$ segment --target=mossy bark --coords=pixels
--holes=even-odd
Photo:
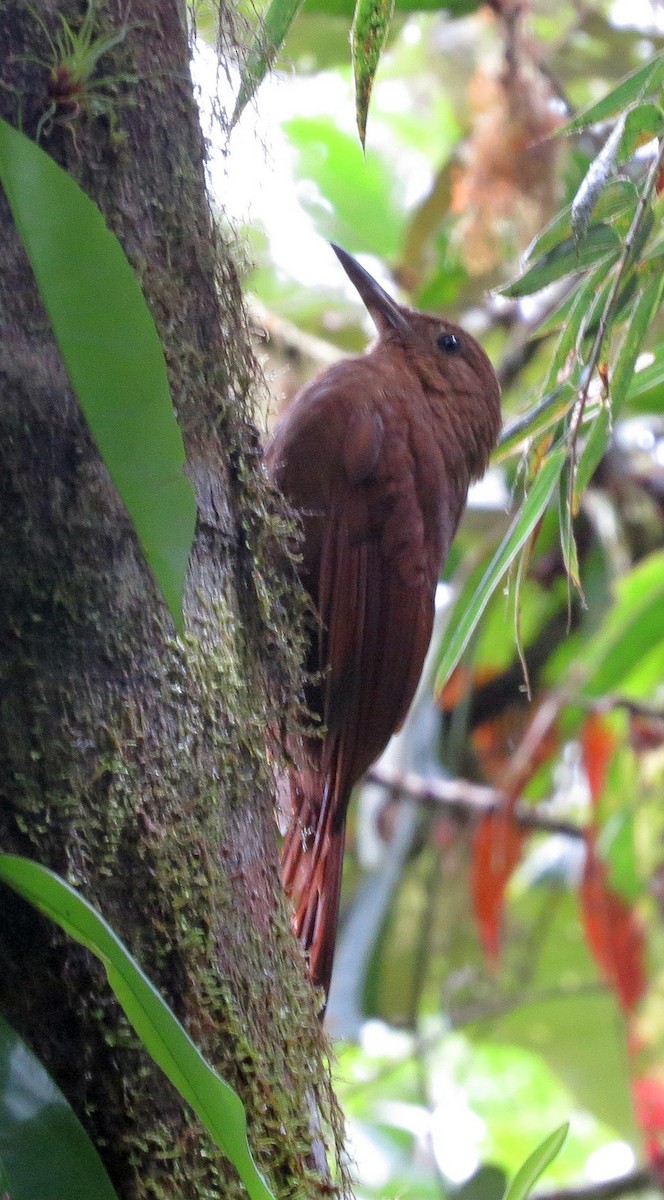
[[[254,374],[238,281],[231,257],[213,226],[204,190],[204,145],[192,92],[185,7],[177,0],[97,0],[96,17],[101,33],[128,23],[126,38],[96,66],[94,85],[112,103],[57,110],[42,127],[41,142],[99,204],[138,273],[163,343],[200,513],[186,596],[186,638],[179,640],[73,395],[3,195],[0,199],[0,515],[0,848],[37,858],[80,888],[117,930],[202,1048],[244,1098],[256,1157],[279,1196],[313,1196],[330,1191],[319,1149],[319,1128],[327,1128],[338,1157],[340,1121],[325,1066],[325,1047],[278,885],[271,780],[265,753],[265,731],[292,709],[298,678],[297,618],[290,585],[273,565],[282,518],[264,483],[249,404]],[[230,1167],[208,1143],[128,1028],[95,961],[7,891],[0,891],[0,1011],[30,1043],[64,1091],[99,1148],[121,1198],[229,1196],[245,1194]],[[69,0],[0,0],[1,115],[33,137],[47,105],[47,79],[61,14],[77,29],[87,5]]]

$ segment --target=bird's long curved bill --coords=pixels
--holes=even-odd
[[[405,312],[396,302],[358,262],[355,258],[335,243],[329,243],[358,293],[380,332],[389,327],[407,332],[411,329]]]

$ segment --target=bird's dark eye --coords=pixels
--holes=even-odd
[[[461,346],[460,339],[454,334],[450,333],[446,333],[437,338],[437,344],[440,349],[448,353],[453,353],[459,350]]]

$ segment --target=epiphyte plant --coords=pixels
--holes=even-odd
[[[96,73],[100,60],[124,40],[129,27],[126,18],[119,28],[102,34],[96,32],[96,1],[90,0],[79,28],[75,29],[63,14],[59,14],[60,28],[53,36],[40,15],[31,8],[31,13],[40,26],[48,44],[50,54],[46,60],[37,60],[48,72],[46,87],[45,107],[37,125],[36,140],[50,135],[55,125],[64,126],[70,133],[76,146],[75,124],[82,116],[107,117],[113,135],[115,128],[115,111],[117,100],[114,90],[117,84],[136,82],[136,77],[126,74],[105,75]]]

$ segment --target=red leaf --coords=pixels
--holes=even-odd
[[[661,1078],[653,1075],[646,1075],[634,1081],[633,1087],[634,1110],[637,1123],[644,1135],[645,1151],[650,1162],[657,1172],[660,1182],[664,1184],[664,1083]]]
[[[605,789],[609,764],[617,744],[617,739],[614,731],[607,719],[599,714],[591,713],[586,720],[581,732],[581,742],[584,766],[588,779],[591,795],[594,802],[598,801]]]
[[[471,889],[473,908],[488,964],[494,968],[498,965],[500,946],[501,920],[505,891],[510,878],[520,860],[525,835],[518,827],[510,813],[496,812],[488,815],[481,820],[475,831],[472,850]]]
[[[615,990],[623,1010],[630,1013],[646,990],[645,959],[645,939],[636,912],[608,883],[606,866],[595,854],[592,833],[587,836],[586,861],[580,891],[581,913],[587,943],[595,960],[608,982]]]

